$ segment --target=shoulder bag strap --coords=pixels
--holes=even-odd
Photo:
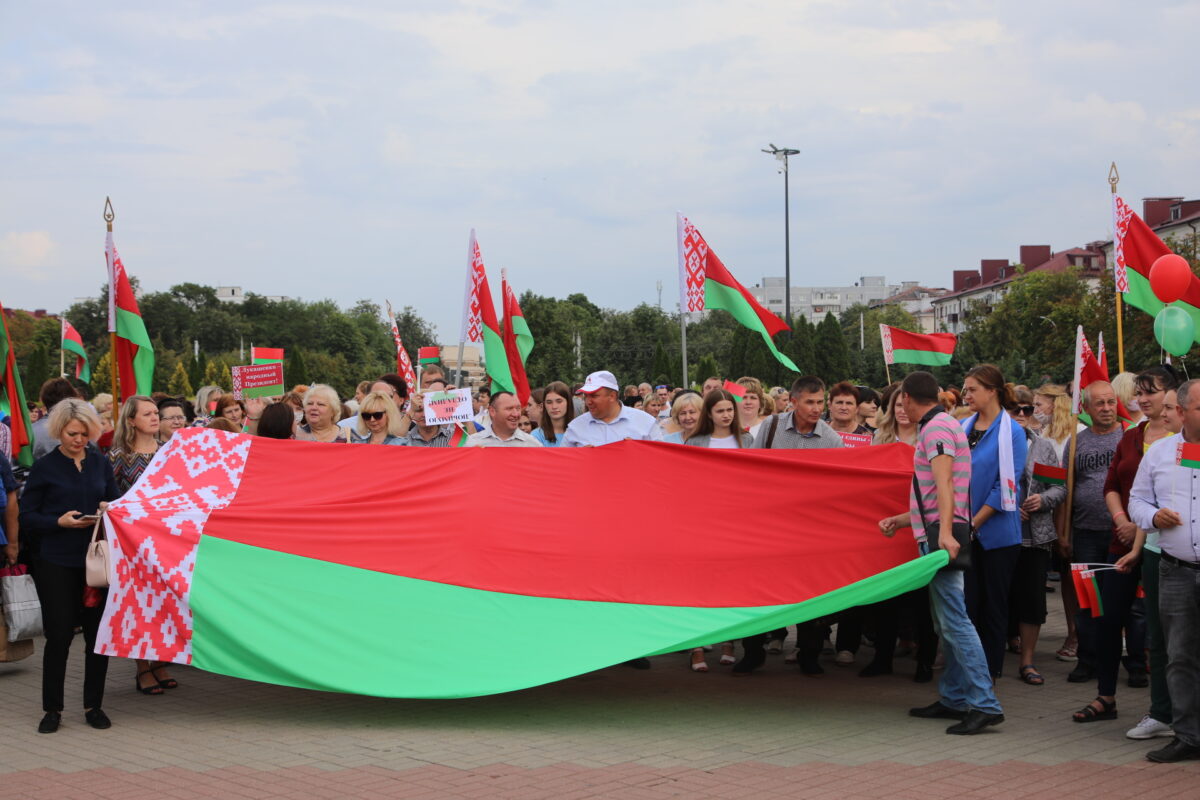
[[[771,449],[779,423],[779,419],[780,415],[776,414],[774,417],[765,442],[765,449]]]

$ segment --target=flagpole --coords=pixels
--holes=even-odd
[[[680,386],[685,388],[689,386],[688,366],[686,332],[686,313],[681,305],[680,315],[681,333],[682,371],[682,380]]]
[[[1119,372],[1124,372],[1123,325],[1123,307],[1122,292],[1114,286],[1115,291],[1116,327],[1118,343],[1118,362]],[[1108,179],[1112,195],[1116,195],[1119,181],[1119,174],[1114,160],[1111,164]],[[1115,238],[1118,234],[1114,230],[1114,259],[1116,255]]]
[[[60,377],[66,378],[65,363],[65,349],[62,345],[62,341],[65,337],[65,321],[60,321]]]
[[[115,330],[110,332],[110,363],[111,383],[114,407],[114,412],[109,412],[114,422],[117,417],[115,411],[119,405],[120,399],[118,380],[117,334]],[[113,223],[115,215],[110,198],[106,196],[103,216],[106,222],[107,231],[110,235],[113,230]],[[110,307],[114,301],[112,297],[117,288],[113,285],[111,264],[109,266],[109,281]]]

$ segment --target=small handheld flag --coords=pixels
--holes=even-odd
[[[1177,446],[1176,457],[1176,464],[1190,469],[1200,469],[1200,443],[1189,443],[1181,440]]]
[[[89,361],[83,346],[82,338],[77,330],[63,317],[61,323],[61,347],[64,352],[69,352],[75,355],[76,362],[75,371],[75,377],[85,383],[91,382],[91,373]]]
[[[440,360],[440,351],[438,347],[433,346],[419,348],[418,353],[418,361],[421,364],[436,363]]]
[[[285,352],[283,348],[275,348],[259,347],[251,346],[251,365],[257,365],[262,364],[283,363]]]
[[[1065,485],[1067,481],[1067,469],[1063,467],[1052,466],[1035,461],[1033,472],[1033,477],[1037,480],[1043,483],[1053,485]]]
[[[733,395],[735,402],[741,403],[745,399],[746,391],[746,387],[732,381],[726,380],[723,386],[724,390]]]

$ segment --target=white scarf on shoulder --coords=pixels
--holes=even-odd
[[[1012,420],[1010,415],[1002,408],[998,418],[999,428],[998,456],[1001,482],[1001,492],[1002,510],[1008,512],[1017,511],[1017,487],[1015,479],[1015,467],[1013,455],[1012,436]],[[964,431],[968,433],[973,430],[978,413],[960,421]]]

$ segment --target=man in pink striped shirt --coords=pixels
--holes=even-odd
[[[958,422],[944,411],[938,401],[939,386],[932,374],[920,370],[905,377],[898,400],[909,420],[919,420],[919,433],[914,457],[915,485],[910,494],[910,511],[880,520],[880,529],[886,535],[893,536],[897,528],[912,524],[922,554],[932,551],[928,538],[937,536],[936,548],[946,550],[952,560],[960,548],[952,533],[952,523],[941,525],[942,520],[969,521],[970,452],[966,436]],[[939,686],[940,699],[929,706],[911,709],[910,715],[923,718],[948,718],[960,721],[946,729],[948,734],[973,735],[1005,720],[993,688],[985,656],[977,632],[966,611],[963,571],[943,568],[935,576],[929,585],[934,625],[942,641],[946,665]]]

